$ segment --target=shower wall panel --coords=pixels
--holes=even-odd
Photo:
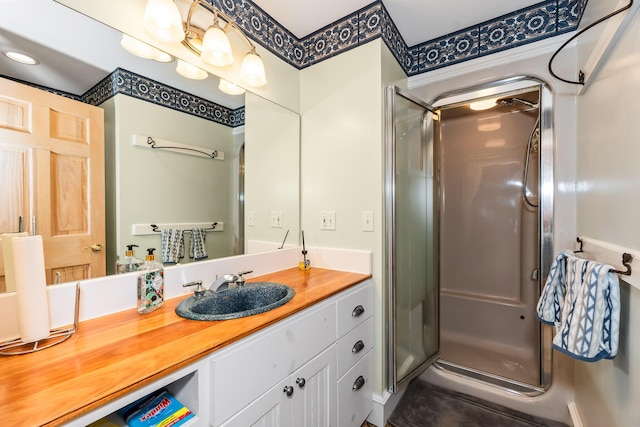
[[[508,110],[500,112],[493,110],[444,118],[441,127],[441,175],[442,203],[440,228],[441,344],[441,357],[448,361],[533,385],[539,384],[539,327],[533,311],[539,292],[536,271],[539,257],[537,209],[527,206],[523,200],[523,173],[528,140],[537,118],[537,111]],[[531,154],[528,189],[534,199],[537,192],[537,152]]]

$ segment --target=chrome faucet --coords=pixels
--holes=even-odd
[[[183,287],[187,287],[196,286],[196,288],[194,292],[194,296],[198,298],[203,296],[205,294],[205,290],[202,285],[202,281],[191,281],[193,282],[189,282],[182,285]]]
[[[209,289],[215,292],[223,291],[229,288],[229,285],[235,283],[236,287],[240,287],[244,286],[245,281],[242,275],[248,274],[254,271],[244,271],[236,274],[229,274],[218,276],[212,284]]]

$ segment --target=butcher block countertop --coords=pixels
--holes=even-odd
[[[304,272],[293,268],[246,280],[280,282],[290,286],[297,292],[292,300],[280,307],[265,313],[238,319],[208,322],[189,320],[177,316],[174,311],[178,303],[189,295],[166,300],[163,306],[152,313],[142,314],[133,309],[81,322],[77,332],[65,342],[31,354],[0,357],[0,421],[6,426],[57,426],[195,362],[219,349],[288,317],[362,281],[368,279],[370,275],[315,268]]]

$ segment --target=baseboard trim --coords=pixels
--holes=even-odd
[[[367,418],[368,422],[378,427],[385,427],[388,419],[400,400],[405,390],[403,390],[395,394],[390,393],[388,390],[381,394],[375,393],[372,394],[373,407],[371,412]]]
[[[583,424],[577,407],[574,401],[568,403],[568,408],[569,412],[572,422],[573,427],[583,427]]]

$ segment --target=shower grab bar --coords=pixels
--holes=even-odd
[[[626,270],[627,271],[612,269],[608,270],[613,273],[627,276],[631,276],[632,273],[632,269],[630,264],[633,260],[633,256],[627,252],[622,253],[622,263]],[[580,245],[578,250],[574,251],[574,253],[584,253],[583,246],[583,241],[580,237],[576,237],[576,242]]]

